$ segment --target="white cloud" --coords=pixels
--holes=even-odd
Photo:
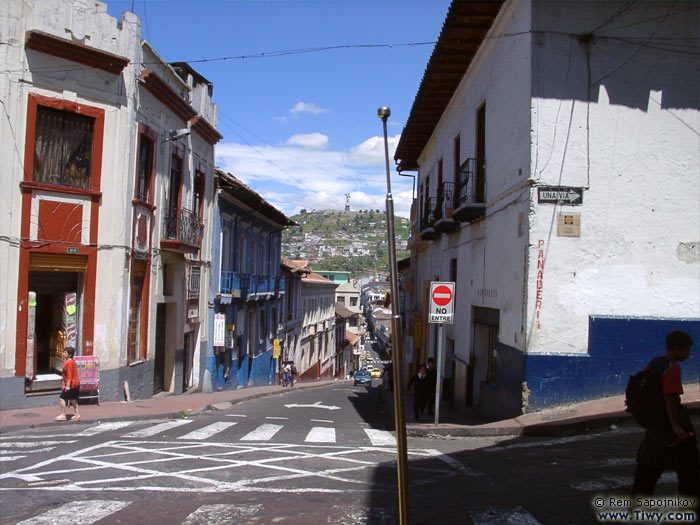
[[[301,148],[290,145],[290,140],[285,146],[275,147],[266,145],[256,146],[234,143],[221,143],[217,145],[217,165],[222,169],[233,174],[260,194],[273,205],[288,215],[292,215],[302,209],[344,209],[346,192],[351,194],[350,205],[352,210],[371,209],[385,210],[386,186],[386,176],[383,147],[383,138],[373,137],[346,151],[337,151],[307,147]],[[392,167],[392,191],[396,216],[409,217],[411,203],[412,179],[405,177],[399,177]],[[398,142],[398,135],[390,139],[390,156]],[[329,138],[321,134],[308,134],[322,137]]]
[[[292,146],[300,146],[304,148],[315,149],[327,149],[329,145],[329,137],[320,133],[310,133],[308,134],[298,134],[294,135],[287,140],[285,144]]]
[[[375,136],[366,140],[362,143],[351,148],[348,157],[348,161],[358,166],[385,165],[384,141],[383,137]],[[399,141],[401,135],[395,135],[387,138],[388,147],[389,151],[390,165],[393,164],[393,156]]]
[[[295,106],[290,109],[290,114],[306,113],[310,113],[315,115],[320,114],[327,113],[331,110],[317,106],[314,102],[307,102],[299,101]]]

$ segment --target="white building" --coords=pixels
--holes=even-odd
[[[436,328],[427,323],[430,280],[456,281],[455,322],[444,329],[445,368],[453,378],[455,406],[478,406],[488,415],[505,416],[579,400],[621,393],[629,373],[643,367],[653,355],[662,354],[665,334],[678,327],[700,341],[700,146],[700,91],[697,50],[685,47],[699,38],[697,1],[662,2],[510,0],[503,2],[453,1],[395,153],[399,171],[418,171],[410,274],[415,286],[408,326],[420,331],[414,365],[436,352]],[[698,358],[683,364],[684,380],[698,380]]]
[[[300,350],[295,362],[298,370],[300,380],[314,380],[320,378],[332,378],[334,372],[332,359],[336,351],[334,294],[337,284],[312,272],[302,276],[302,306],[303,312],[302,335]]]
[[[281,261],[282,274],[285,278],[285,297],[283,303],[280,323],[283,327],[280,332],[281,350],[281,361],[295,361],[300,354],[302,335],[302,328],[304,316],[302,298],[302,277],[311,271],[307,268],[307,261],[295,261],[282,256]]]
[[[104,400],[123,399],[126,384],[132,397],[147,397],[160,390],[179,392],[199,384],[202,370],[200,346],[208,340],[206,318],[210,245],[207,235],[213,197],[214,146],[221,137],[216,130],[216,107],[211,101],[212,85],[184,63],[168,65],[141,36],[141,20],[126,11],[120,21],[106,14],[106,3],[80,0],[7,0],[0,15],[2,77],[0,89],[5,115],[0,125],[3,191],[0,204],[5,220],[0,221],[0,314],[4,323],[0,335],[0,395],[4,408],[56,403],[54,394],[60,389],[61,348],[74,345],[80,358],[99,359],[99,397]]]

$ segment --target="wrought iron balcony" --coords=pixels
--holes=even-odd
[[[164,223],[163,238],[161,242],[162,249],[183,252],[194,252],[198,251],[202,236],[203,228],[199,221],[198,215],[192,211],[184,208],[178,209],[170,209],[164,219]]]
[[[435,221],[435,197],[426,197],[424,202],[423,213],[421,214],[420,231],[420,235],[423,240],[434,240],[438,235],[434,227]]]
[[[460,225],[453,219],[454,201],[454,192],[453,188],[454,184],[451,182],[443,182],[437,191],[434,228],[438,233],[442,233],[457,230]]]
[[[485,194],[485,175],[478,176],[476,165],[477,159],[473,158],[467,158],[460,168],[459,178],[455,191],[456,203],[455,201],[456,208],[453,213],[453,218],[461,222],[468,222],[484,217],[486,209]]]

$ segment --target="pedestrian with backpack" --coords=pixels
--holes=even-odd
[[[652,495],[658,480],[664,470],[675,470],[678,480],[678,494],[693,498],[696,506],[700,495],[700,462],[695,432],[688,412],[681,404],[680,397],[683,392],[680,363],[689,357],[693,340],[687,333],[677,330],[669,333],[665,340],[666,354],[653,359],[644,370],[630,379],[627,392],[628,409],[646,429],[645,435],[637,453],[637,464],[634,478],[633,495]],[[640,409],[635,406],[634,400],[646,399],[647,412],[639,416]],[[636,377],[641,386],[631,388]]]

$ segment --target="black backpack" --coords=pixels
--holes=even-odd
[[[645,369],[629,377],[625,393],[625,399],[626,411],[630,413],[641,426],[645,428],[663,426],[667,421],[661,377],[668,367],[669,363],[668,358],[660,357],[652,360]]]

